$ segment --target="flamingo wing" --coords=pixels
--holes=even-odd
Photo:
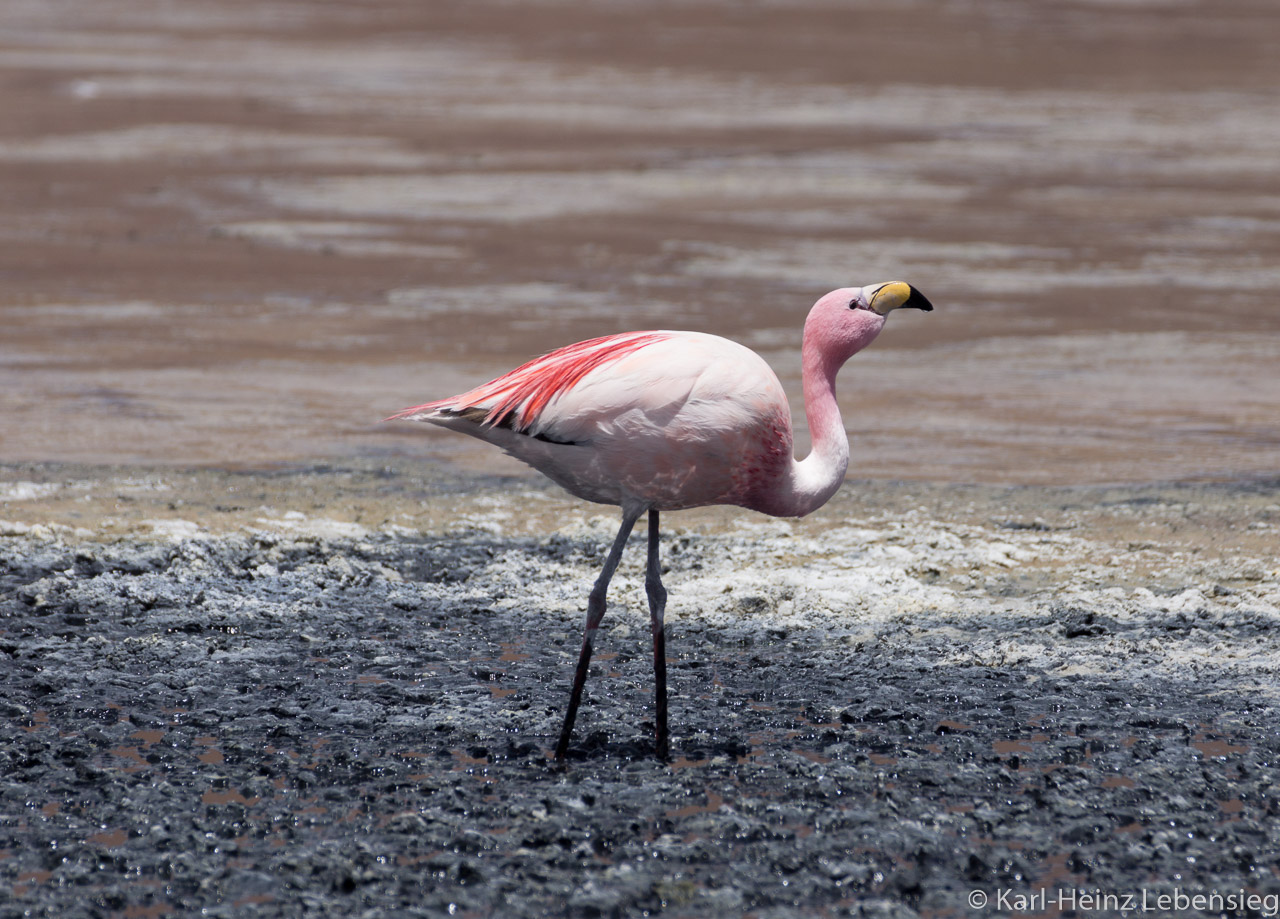
[[[461,418],[488,427],[501,427],[536,436],[539,432],[533,430],[548,403],[558,396],[570,390],[592,371],[605,367],[649,345],[669,338],[669,333],[648,331],[605,336],[562,347],[532,360],[497,378],[456,396],[405,409],[386,420],[444,420],[448,418]]]

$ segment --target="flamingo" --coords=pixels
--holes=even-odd
[[[598,629],[605,612],[607,590],[638,517],[648,511],[648,551],[645,584],[650,612],[655,677],[656,755],[665,761],[669,754],[664,615],[667,595],[659,574],[659,512],[711,505],[735,505],[779,517],[802,517],[822,506],[841,486],[849,463],[849,443],[835,398],[835,377],[845,361],[876,339],[892,310],[899,308],[933,309],[928,299],[905,281],[836,289],[819,298],[805,319],[802,348],[803,392],[813,450],[803,461],[794,459],[791,416],[784,388],[766,361],[745,346],[710,334],[676,331],[636,331],[597,338],[556,349],[466,393],[405,409],[389,418],[430,422],[489,442],[538,470],[578,498],[621,507],[621,525],[588,598],[584,635],[555,758],[565,761]]]

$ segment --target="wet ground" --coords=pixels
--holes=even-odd
[[[1256,895],[1255,909],[1208,909],[1209,914],[1264,915],[1280,894],[1277,703],[1280,489],[1275,485],[1041,489],[855,482],[806,521],[769,521],[716,509],[668,516],[665,548],[673,734],[672,762],[652,759],[650,662],[638,540],[623,559],[567,768],[549,761],[577,648],[586,590],[613,536],[614,518],[522,480],[425,478],[420,468],[354,467],[262,474],[33,466],[6,468],[0,614],[5,734],[0,746],[0,873],[8,897],[0,916],[260,915],[887,916],[1059,915],[1043,899]],[[1077,915],[1121,915],[1118,906]]]
[[[1277,177],[1280,12],[1271,0],[1059,0],[1051,3],[853,2],[466,2],[271,0],[8,0],[0,14],[0,442],[5,460],[241,464],[403,454],[474,467],[494,461],[453,438],[376,424],[397,409],[459,391],[540,351],[597,334],[647,327],[689,328],[733,336],[764,352],[797,400],[799,329],[807,306],[832,287],[901,278],[920,286],[939,307],[931,316],[902,316],[845,372],[842,393],[860,476],[1002,483],[1136,482],[1274,474],[1278,470],[1280,193]]]

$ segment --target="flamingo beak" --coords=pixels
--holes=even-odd
[[[881,285],[871,296],[869,304],[872,310],[884,316],[896,308],[912,308],[930,311],[934,308],[929,300],[918,290],[904,282],[891,282]]]

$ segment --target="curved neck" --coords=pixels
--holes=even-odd
[[[803,348],[803,388],[806,414],[811,440],[811,451],[805,459],[791,462],[788,480],[782,491],[778,516],[804,516],[825,504],[835,493],[843,482],[850,458],[849,440],[841,418],[835,395],[835,377],[842,363],[835,361],[806,339]]]

